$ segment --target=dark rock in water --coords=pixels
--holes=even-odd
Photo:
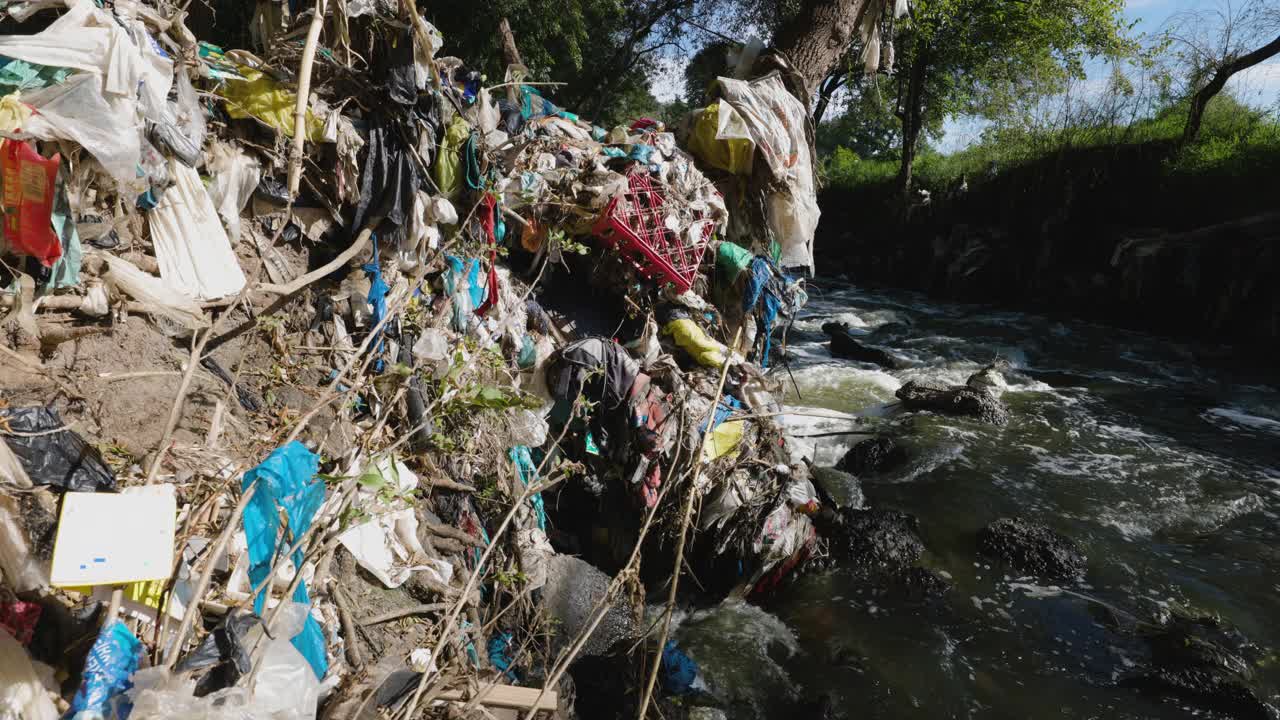
[[[1008,411],[1002,402],[985,388],[965,386],[945,386],[911,380],[897,390],[896,396],[907,410],[931,411],[947,415],[973,417],[985,422],[1002,425],[1008,422]]]
[[[900,571],[914,564],[922,555],[924,546],[918,535],[918,521],[914,516],[895,510],[875,508],[864,510],[841,510],[835,517],[833,522],[822,523],[827,526],[819,528],[828,540],[831,556],[837,562],[870,572],[885,571]]]
[[[874,329],[873,333],[877,338],[894,337],[899,337],[905,335],[910,331],[910,325],[900,322],[889,322]]]
[[[1081,576],[1086,569],[1086,555],[1074,541],[1039,523],[1017,518],[1000,518],[978,533],[978,549],[983,555],[998,559],[1008,564],[1020,572],[1053,579],[1068,579]]]
[[[906,569],[894,575],[888,589],[888,595],[900,601],[912,603],[928,602],[943,598],[951,589],[951,583],[937,572],[926,568],[915,566]]]
[[[908,460],[906,449],[890,437],[882,435],[859,442],[852,447],[837,464],[837,469],[862,477],[888,471],[900,466]]]
[[[830,336],[830,349],[832,354],[837,357],[875,364],[891,369],[899,368],[902,363],[894,356],[886,351],[863,343],[855,338],[848,326],[842,323],[828,323],[823,326],[823,331]]]
[[[542,591],[542,607],[557,623],[553,644],[557,651],[566,645],[587,626],[596,603],[605,596],[610,580],[609,576],[579,558],[556,554],[547,563],[547,582]],[[601,624],[591,633],[579,656],[585,658],[603,654],[621,640],[633,638],[638,632],[634,620],[637,615],[636,609],[624,600],[618,600],[609,608]]]
[[[1270,720],[1277,717],[1276,710],[1263,701],[1252,685],[1254,664],[1263,654],[1238,632],[1223,626],[1217,619],[1176,615],[1156,631],[1148,631],[1146,639],[1151,647],[1153,668],[1143,675],[1126,680],[1123,684],[1157,695],[1167,695],[1245,720]]]
[[[848,472],[837,469],[813,466],[811,470],[812,478],[816,488],[826,496],[822,498],[824,504],[831,504],[839,508],[857,509],[865,506],[865,498],[858,479]]]

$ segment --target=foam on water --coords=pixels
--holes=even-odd
[[[1202,418],[1229,431],[1235,431],[1242,427],[1252,430],[1262,431],[1273,434],[1280,434],[1280,421],[1271,418],[1250,414],[1238,408],[1230,407],[1214,407],[1201,414]]]
[[[797,692],[796,686],[775,657],[790,658],[801,650],[796,635],[780,619],[757,606],[735,598],[709,609],[681,613],[678,626],[673,631],[673,636],[684,651],[699,664],[699,675],[703,677],[710,692],[732,704],[744,705],[758,710],[779,693],[794,696]]]

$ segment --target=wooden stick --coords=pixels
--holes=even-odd
[[[451,603],[431,603],[416,605],[387,612],[383,614],[364,619],[358,623],[362,626],[371,626],[410,616],[424,614],[446,610],[450,607]]]
[[[313,14],[303,50],[299,74],[299,82],[295,110],[293,142],[289,168],[289,196],[291,200],[296,197],[301,176],[304,146],[306,138],[306,117],[308,109],[313,66],[320,34],[323,26],[328,0],[316,0]]]
[[[232,511],[212,550],[207,557],[205,567],[193,589],[191,602],[186,609],[182,621],[169,649],[165,654],[164,668],[172,669],[182,648],[182,644],[194,623],[195,617],[200,611],[202,604],[201,600],[207,589],[218,558],[222,556],[234,531],[239,525],[244,511],[257,489],[256,481],[243,492],[239,501]]]
[[[154,458],[150,467],[144,484],[150,485],[155,481],[164,458],[167,453],[167,447],[181,417],[187,393],[197,369],[200,365],[201,354],[205,346],[213,334],[214,328],[211,327],[201,335],[199,339],[193,346],[188,367],[184,375],[172,405],[171,411]]]
[[[346,637],[346,653],[348,661],[357,672],[362,669],[364,664],[362,655],[358,646],[358,641],[348,602],[342,589],[335,586],[331,594],[338,608],[340,621],[343,633]]]
[[[673,611],[684,558],[684,552],[695,499],[699,494],[697,490],[697,474],[704,458],[700,445],[695,456],[691,475],[692,480],[683,510],[682,522],[677,543],[676,557],[670,581],[670,587],[662,624],[662,629],[652,667],[637,717],[640,720],[645,718],[659,671],[661,666],[662,652],[669,635],[670,621]],[[712,404],[705,423],[699,426],[708,428],[707,433],[711,432],[710,427],[721,398],[732,358],[727,356],[723,365],[716,392],[712,399]],[[736,346],[742,333],[740,325],[731,346]]]

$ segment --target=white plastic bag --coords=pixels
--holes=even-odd
[[[6,631],[0,629],[0,720],[56,720],[59,716],[26,651],[18,641]]]
[[[211,300],[235,294],[246,285],[245,277],[208,194],[194,169],[176,161],[170,161],[170,171],[175,183],[163,196],[156,208],[148,213],[153,241],[162,278],[170,288],[200,300]]]
[[[319,698],[319,681],[309,663],[293,645],[291,639],[301,632],[310,610],[309,606],[288,601],[275,619],[274,637],[269,640],[257,671],[253,692],[254,705],[273,720],[314,720]]]
[[[250,199],[261,178],[261,166],[258,160],[238,147],[218,142],[211,147],[208,169],[214,180],[207,189],[209,196],[226,228],[229,239],[233,245],[240,239],[240,215]]]
[[[31,481],[18,459],[4,440],[0,437],[0,485],[8,489],[30,489],[32,485]]]
[[[120,292],[150,306],[152,310],[188,328],[195,329],[207,326],[208,322],[200,305],[186,295],[175,291],[162,280],[144,272],[128,261],[104,252],[100,255],[107,261],[108,271],[105,278],[108,284]]]
[[[136,173],[141,151],[140,134],[133,118],[133,105],[121,101],[109,102],[99,89],[99,79],[91,74],[73,75],[63,83],[38,90],[23,93],[22,101],[37,110],[24,130],[43,140],[68,139],[80,145],[93,156],[110,176],[123,186],[138,194],[145,190],[145,182],[139,182]]]

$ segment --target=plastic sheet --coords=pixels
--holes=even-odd
[[[101,253],[108,265],[107,282],[117,290],[149,306],[153,311],[187,328],[196,329],[208,326],[202,308],[188,295],[175,291],[163,281],[142,271],[130,262],[107,253]]]
[[[37,64],[83,71],[64,82],[23,96],[25,101],[38,110],[27,130],[41,139],[65,138],[77,142],[97,158],[111,176],[124,185],[132,184],[138,159],[138,147],[128,136],[136,133],[135,120],[140,111],[150,121],[161,121],[173,76],[173,62],[160,53],[138,20],[122,20],[96,7],[91,0],[74,0],[69,11],[36,35],[0,35],[0,55]]]
[[[2,437],[0,437],[0,484],[10,490],[18,490],[29,489],[32,485],[31,481],[20,461]]]
[[[351,228],[362,228],[366,219],[372,216],[381,217],[400,232],[408,232],[418,185],[418,168],[395,126],[391,117],[382,113],[375,113],[370,120],[366,161],[360,179],[360,196]],[[398,241],[402,238],[398,235],[386,239]]]
[[[70,430],[55,431],[65,426],[59,414],[53,407],[31,407],[10,407],[0,409],[0,418],[4,419],[13,432],[33,435],[10,435],[5,438],[8,447],[19,460],[32,482],[38,485],[49,485],[64,490],[82,492],[115,491],[117,479],[103,461],[98,451],[78,434]]]
[[[48,585],[48,565],[37,557],[25,531],[21,529],[26,525],[22,521],[24,514],[16,498],[11,495],[0,493],[0,569],[3,573],[5,581],[14,591],[23,592],[41,589]]]
[[[271,720],[311,720],[315,718],[319,695],[319,679],[324,673],[314,673],[297,646],[308,626],[317,627],[306,604],[291,602],[279,613],[272,631],[274,638],[267,645],[256,672],[253,693],[254,704]],[[323,643],[319,648],[323,654]]]
[[[235,294],[245,287],[246,279],[209,196],[194,169],[176,161],[171,161],[170,171],[176,183],[164,195],[157,207],[149,213],[152,238],[163,281],[171,288],[200,300],[211,300]]]
[[[198,97],[185,71],[179,71],[176,82],[176,101],[167,103],[163,121],[147,123],[147,136],[158,146],[166,149],[174,156],[189,167],[199,167],[202,159],[201,149],[205,138],[206,124],[203,111],[200,106]]]
[[[664,688],[673,695],[684,695],[691,691],[698,676],[698,664],[684,652],[678,648],[675,642],[669,640],[663,649],[661,657],[661,668]]]
[[[132,119],[134,114],[129,103],[116,99],[110,101],[100,92],[98,78],[90,73],[70,77],[64,83],[24,94],[23,101],[37,110],[25,129],[35,136],[45,140],[66,139],[77,143],[92,155],[109,175],[124,187],[139,191],[136,172],[141,152],[140,134]]]
[[[768,224],[782,249],[781,266],[813,268],[812,251],[814,234],[820,215],[816,199],[813,163],[805,128],[808,121],[807,108],[786,90],[779,74],[775,72],[750,82],[721,77],[716,81],[719,95],[738,112],[775,180],[785,186],[786,190],[773,193],[767,198]]]
[[[445,132],[433,170],[436,185],[444,197],[451,200],[456,197],[462,186],[461,159],[461,151],[471,133],[471,129],[467,122],[459,116],[455,116]]]
[[[294,130],[297,95],[260,71],[244,66],[239,66],[238,71],[246,80],[229,80],[220,87],[219,92],[227,101],[227,114],[234,119],[254,118],[292,138]],[[324,122],[308,109],[304,124],[307,140],[317,144],[324,141]]]
[[[103,628],[91,649],[85,663],[81,686],[71,701],[69,714],[73,717],[85,712],[84,717],[112,717],[127,715],[127,710],[116,711],[119,701],[128,700],[120,695],[132,686],[130,678],[137,669],[143,653],[142,644],[129,630],[123,622],[117,621]]]
[[[47,287],[52,289],[77,286],[80,281],[79,277],[83,258],[83,247],[80,240],[77,225],[74,221],[64,179],[60,175],[55,188],[52,221],[52,226],[62,250],[62,254],[53,265]],[[100,315],[106,315],[105,310]]]
[[[728,103],[713,103],[697,113],[692,132],[688,140],[690,151],[708,165],[738,175],[751,175],[755,145],[740,114]]]
[[[51,267],[62,254],[61,245],[51,226],[55,185],[61,155],[46,159],[26,143],[7,139],[0,146],[0,163],[4,169],[0,173],[3,180],[4,237],[13,253],[35,257],[44,267]]]
[[[261,180],[262,170],[260,162],[237,146],[215,142],[210,151],[211,156],[207,169],[214,179],[206,190],[226,230],[232,245],[239,241],[241,230],[241,213],[253,195]]]
[[[339,537],[339,541],[361,565],[388,588],[400,587],[421,566],[412,561],[426,558],[426,553],[418,538],[418,522],[411,504],[406,500],[419,485],[418,477],[401,461],[384,458],[362,475],[359,505],[372,519],[351,527]]]
[[[249,579],[252,587],[257,587],[268,577],[277,549],[277,537],[281,528],[277,507],[283,509],[288,519],[287,529],[281,541],[286,547],[292,546],[311,524],[325,497],[324,483],[317,478],[318,458],[299,442],[295,441],[273,451],[262,464],[244,474],[242,490],[258,482],[258,490],[244,510],[244,524],[250,562]],[[302,630],[293,640],[294,645],[308,661],[317,677],[324,677],[327,667],[323,635],[315,619],[308,617]],[[292,598],[295,602],[306,605],[310,603],[305,582],[300,582]],[[254,612],[262,613],[266,597],[265,589],[254,598]],[[302,568],[303,553],[300,547],[293,554],[292,559],[295,568]]]
[[[664,325],[664,333],[671,336],[679,347],[687,352],[698,364],[709,367],[723,367],[730,352],[727,347],[708,336],[704,330],[693,321],[688,319],[676,319]]]
[[[57,720],[58,713],[27,653],[19,642],[5,632],[0,631],[0,718],[7,720]]]

